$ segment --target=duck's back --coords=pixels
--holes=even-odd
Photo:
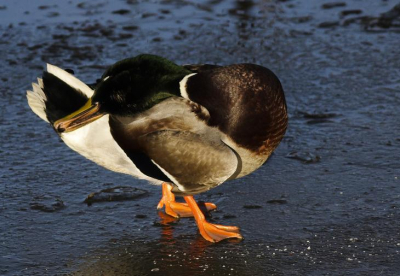
[[[216,127],[226,135],[226,143],[237,151],[242,158],[244,167],[240,176],[246,175],[259,167],[279,144],[286,130],[288,121],[285,97],[279,80],[269,69],[253,64],[237,64],[203,71],[189,77],[184,85],[189,99],[207,108],[210,114],[209,125]]]

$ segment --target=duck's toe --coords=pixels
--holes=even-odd
[[[228,226],[216,224],[213,224],[213,226],[221,230],[230,232],[239,233],[240,233],[240,231],[239,227],[235,226]]]
[[[235,226],[226,226],[215,224],[210,223],[204,220],[200,223],[198,223],[198,225],[201,235],[207,240],[211,242],[218,242],[227,239],[235,238],[238,239],[243,239],[243,238],[239,232],[239,228]]]
[[[227,239],[235,238],[238,239],[244,239],[239,232],[239,228],[235,226],[225,226],[217,224],[213,224],[206,221],[204,216],[193,197],[191,196],[185,196],[184,198],[186,202],[192,211],[201,235],[208,241],[213,242],[218,242]]]

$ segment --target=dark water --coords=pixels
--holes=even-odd
[[[250,1],[162,1],[2,1],[0,5],[0,84],[0,275],[320,275],[399,275],[400,271],[400,46],[400,20],[392,10],[388,26],[378,17],[393,8],[399,1],[342,1],[346,4],[322,6],[332,1]],[[290,115],[290,125],[285,139],[268,163],[252,175],[223,185],[197,198],[216,203],[219,207],[210,220],[222,224],[241,226],[245,241],[209,244],[200,237],[192,219],[169,221],[155,210],[162,189],[124,175],[109,172],[75,154],[62,143],[52,129],[30,111],[25,98],[25,91],[41,72],[46,62],[73,69],[79,78],[90,83],[100,76],[106,66],[120,59],[141,53],[159,54],[179,63],[207,63],[228,64],[242,62],[256,63],[269,67],[279,76],[285,89]],[[95,203],[88,207],[83,201],[88,194],[117,186],[129,186],[144,189],[149,193],[134,200]],[[257,205],[261,208],[243,208],[247,205]]]

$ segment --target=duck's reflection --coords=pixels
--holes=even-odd
[[[185,244],[189,247],[185,249],[179,247],[179,241],[174,236],[174,224],[179,220],[167,215],[163,212],[159,210],[158,214],[160,218],[161,234],[159,242],[162,246],[160,250],[161,255],[170,257],[172,258],[165,258],[166,262],[160,262],[158,269],[163,272],[170,271],[172,267],[180,266],[179,270],[183,272],[182,269],[188,266],[192,269],[194,268],[198,268],[198,272],[203,271],[209,266],[204,263],[203,259],[206,248],[211,245],[199,235],[191,242]]]
[[[152,229],[159,229],[159,239],[154,241],[122,240],[117,242],[117,247],[113,246],[97,250],[81,267],[74,275],[175,275],[173,276],[183,275],[270,275],[266,269],[267,263],[260,263],[255,257],[259,252],[260,248],[257,248],[253,253],[246,243],[238,243],[233,241],[225,241],[215,244],[209,242],[205,240],[199,235],[182,235],[178,233],[178,229],[175,229],[175,225],[178,220],[169,216],[162,212],[158,212],[159,219],[156,224],[158,227]]]

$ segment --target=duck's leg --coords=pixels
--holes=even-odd
[[[192,211],[202,237],[211,242],[218,242],[225,239],[231,238],[235,238],[242,239],[242,237],[239,232],[239,228],[235,226],[225,226],[216,224],[212,224],[206,221],[204,215],[201,211],[193,197],[194,196],[185,196],[184,198],[187,203],[189,207]]]
[[[176,218],[181,217],[192,217],[194,216],[192,211],[188,204],[184,203],[180,203],[175,201],[175,195],[171,192],[172,188],[172,186],[167,183],[163,182],[165,183],[162,183],[162,197],[160,201],[157,206],[157,209],[161,209],[165,206],[165,212],[169,215]],[[208,212],[209,211],[216,209],[216,205],[212,203],[205,203],[205,206]]]

